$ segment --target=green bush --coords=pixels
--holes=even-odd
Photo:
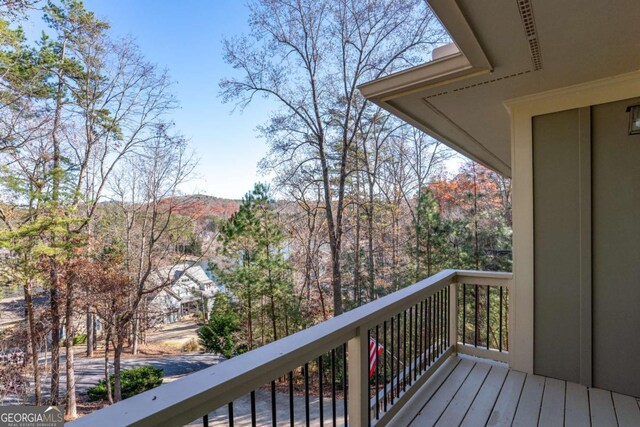
[[[240,330],[240,321],[238,313],[227,295],[219,292],[215,297],[212,311],[209,320],[204,325],[200,326],[197,332],[200,344],[206,352],[209,352],[221,354],[228,358],[244,352],[242,347],[237,344],[237,334]]]
[[[81,335],[74,336],[73,339],[73,344],[74,346],[79,345],[86,344],[87,340],[87,334],[79,334]]]
[[[154,388],[162,384],[163,370],[150,366],[142,366],[121,370],[121,376],[122,398],[125,399],[135,395]],[[107,400],[106,389],[106,384],[104,380],[100,380],[96,385],[88,389],[88,396],[90,401]],[[115,380],[113,375],[110,375],[111,390],[116,386],[114,384]]]

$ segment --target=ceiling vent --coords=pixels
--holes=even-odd
[[[517,0],[519,11],[524,28],[526,37],[529,45],[530,53],[534,68],[535,71],[542,69],[542,62],[540,44],[538,39],[533,10],[531,0]]]

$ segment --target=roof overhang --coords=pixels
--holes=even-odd
[[[505,102],[509,100],[626,73],[640,69],[640,54],[637,49],[640,31],[637,19],[640,14],[640,3],[636,0],[614,0],[607,2],[580,0],[561,2],[522,0],[506,0],[487,2],[472,0],[428,0],[429,4],[456,43],[458,51],[425,64],[361,85],[360,89],[363,95],[387,110],[465,155],[507,176],[511,176],[510,121]]]

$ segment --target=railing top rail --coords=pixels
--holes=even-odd
[[[501,286],[510,287],[512,280],[512,273],[502,272],[481,271],[469,270],[456,270],[456,277],[455,281],[459,283],[494,286]]]
[[[83,417],[69,424],[74,427],[123,425],[136,426],[184,424],[241,396],[330,350],[341,345],[357,335],[359,329],[369,328],[389,318],[415,304],[416,299],[424,299],[452,283],[471,283],[480,280],[499,281],[508,285],[512,277],[511,273],[500,273],[477,271],[445,270],[424,280],[309,328],[178,380],[140,394]]]

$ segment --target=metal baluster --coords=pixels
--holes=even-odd
[[[379,419],[379,377],[380,379],[379,370],[379,357],[378,353],[379,343],[379,325],[376,325],[376,341],[374,350],[376,355],[375,372],[376,394],[375,392],[376,408],[376,419]]]
[[[443,288],[441,296],[442,318],[441,326],[442,336],[441,340],[442,344],[441,351],[443,354],[447,348],[447,315],[448,311],[447,300],[447,288]]]
[[[479,330],[478,319],[478,311],[479,307],[478,300],[478,285],[474,285],[474,303],[475,307],[474,312],[474,346],[477,347],[478,345],[478,334]]]
[[[427,338],[428,332],[428,317],[427,319],[428,311],[428,298],[423,301],[423,313],[422,317],[423,325],[423,346],[422,369],[423,373],[426,370],[428,349],[428,342]]]
[[[410,362],[411,360],[412,373],[413,371],[412,381],[416,381],[418,371],[418,367],[416,363],[418,352],[418,337],[417,330],[418,308],[418,304],[413,307],[413,328],[412,339],[413,343]]]
[[[252,427],[256,427],[257,423],[256,416],[256,400],[255,391],[251,391],[250,395],[251,399],[251,423]]]
[[[432,339],[432,333],[431,328],[432,324],[431,319],[432,309],[431,298],[430,296],[427,300],[427,333],[428,337],[427,344],[428,355],[427,360],[427,366],[431,365],[432,349],[431,343]]]
[[[440,291],[435,294],[436,310],[435,309],[436,318],[436,340],[435,344],[436,348],[436,360],[439,358],[441,350],[441,308]]]
[[[466,284],[463,284],[463,288],[462,303],[463,307],[462,314],[463,312],[462,328],[463,344],[466,344],[466,292]]]
[[[435,356],[434,361],[439,357],[440,353],[440,347],[439,343],[440,337],[440,314],[441,309],[440,308],[439,293],[435,293],[435,308],[434,312],[435,316]]]
[[[451,304],[451,287],[447,287],[447,302],[446,306],[447,314],[447,345],[449,348],[452,344],[451,343],[451,338],[452,338],[450,333],[451,319],[449,308]]]
[[[387,321],[383,321],[383,348],[384,346],[383,355],[383,388],[384,410],[386,413],[387,409]]]
[[[486,303],[487,307],[486,326],[486,348],[489,349],[490,347],[490,291],[491,287],[487,285],[486,288],[487,292],[486,295],[487,301]]]
[[[324,426],[324,419],[323,396],[323,364],[322,355],[318,357],[318,366],[319,388],[319,416],[320,426]]]
[[[295,423],[294,414],[294,392],[293,375],[293,371],[290,371],[289,374],[289,410],[290,426],[294,427]]]
[[[375,352],[377,349],[377,341],[373,347],[373,354],[372,352],[371,343],[372,345],[371,334],[371,330],[368,329],[367,332],[368,354],[367,377],[368,381],[367,382],[367,390],[366,394],[367,398],[366,400],[367,412],[367,426],[371,426],[371,408],[370,404],[371,398],[370,375],[369,374],[371,365],[372,357],[375,357]],[[375,367],[374,372],[375,374]]]
[[[333,427],[336,427],[337,423],[336,408],[336,350],[332,348],[331,353],[331,360],[332,382],[332,423]]]
[[[208,416],[208,414],[207,414],[203,416],[203,427],[208,427],[209,423]]]
[[[439,290],[436,294],[436,300],[437,312],[436,310],[437,318],[437,339],[436,343],[437,353],[438,359],[441,354],[442,324],[442,310],[441,297],[441,293]]]
[[[403,382],[402,380],[403,388],[403,392],[406,391],[407,373],[407,314],[406,309],[403,313]]]
[[[419,334],[418,362],[417,360],[420,374],[423,372],[422,366],[423,354],[423,331],[424,327],[423,322],[423,301],[420,301],[419,307],[419,318],[420,318],[419,322],[420,326],[418,334]]]
[[[412,307],[409,307],[408,312],[409,310],[409,342],[408,346],[409,350],[408,376],[409,385],[410,384],[412,383],[412,359],[413,361],[412,352],[412,346],[413,342],[412,337],[413,311]],[[405,333],[405,338],[406,336],[406,331]],[[405,382],[406,384],[406,379]]]
[[[503,287],[500,287],[499,300],[499,352],[503,351],[502,339],[503,333]]]
[[[348,397],[347,388],[347,374],[348,376],[347,367],[347,344],[344,342],[342,351],[343,361],[343,377],[342,381],[344,397],[343,401],[344,403],[344,426],[347,427],[348,417],[348,406],[347,395]]]
[[[400,313],[398,313],[397,318],[397,374],[397,378],[396,382],[397,386],[396,392],[396,396],[399,397],[401,389],[400,384],[400,377],[401,379],[400,370],[400,358],[401,354],[400,335],[401,322],[400,321]]]
[[[277,426],[277,417],[276,396],[276,388],[275,381],[271,381],[271,398],[272,426],[275,427]]]
[[[394,377],[394,318],[392,315],[390,322],[390,327],[391,353],[391,358],[390,362],[391,370],[390,372],[391,376],[391,405],[393,405],[394,401],[394,389],[393,385]]]
[[[414,377],[414,381],[417,380],[418,372],[419,366],[418,368],[417,361],[419,353],[418,344],[418,307],[417,303],[414,307],[414,344],[411,362],[413,366]]]
[[[304,382],[305,404],[305,414],[306,426],[309,427],[310,425],[310,408],[309,401],[310,403],[309,392],[309,367],[308,363],[304,363]]]
[[[437,312],[436,303],[436,296],[432,294],[432,299],[431,303],[432,307],[432,332],[431,330],[432,336],[432,352],[431,363],[434,363],[436,359],[436,350],[435,346],[436,342],[437,325],[436,320],[436,310]]]
[[[228,405],[228,413],[229,427],[233,427],[234,425],[234,417],[233,402],[229,402]]]
[[[444,301],[444,289],[439,292],[440,308],[440,341],[439,339],[440,345],[440,353],[441,355],[444,351],[445,334],[444,333],[445,324]]]

